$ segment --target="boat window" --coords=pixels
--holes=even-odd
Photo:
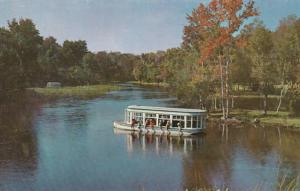
[[[130,122],[130,112],[126,112],[126,121],[129,122]]]
[[[142,114],[143,113],[135,113],[134,111],[133,115],[133,119],[137,120],[138,121],[142,121],[142,117],[143,119]]]
[[[197,116],[193,116],[192,119],[192,128],[197,128]]]
[[[156,114],[148,113],[146,113],[145,117],[146,115],[146,118],[156,118]]]
[[[134,116],[138,117],[143,115],[141,114],[143,113],[134,113]]]
[[[158,125],[164,127],[166,126],[168,120],[169,122],[170,118],[170,115],[159,115],[159,120]]]
[[[182,128],[184,128],[185,123],[183,122],[185,121],[179,120],[173,120],[172,123],[172,127],[178,127],[179,125],[180,123]]]
[[[174,115],[173,118],[173,119],[178,120],[184,120],[184,116],[178,116]]]
[[[202,121],[202,117],[200,116],[198,116],[198,128],[201,128]]]
[[[192,120],[191,116],[187,116],[187,121],[186,128],[191,128],[191,121],[192,123],[191,118]]]
[[[162,119],[170,119],[170,115],[159,115],[159,118]]]

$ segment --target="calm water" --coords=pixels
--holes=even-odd
[[[48,191],[64,190],[68,191],[91,190],[172,190],[194,189],[201,187],[221,187],[225,185],[233,190],[252,190],[257,186],[261,186],[262,190],[275,190],[284,177],[289,181],[300,174],[300,134],[298,133],[280,130],[275,127],[243,127],[227,128],[211,123],[206,136],[188,138],[179,138],[143,136],[114,131],[112,127],[112,121],[123,118],[123,110],[127,105],[134,104],[160,106],[171,106],[173,98],[168,97],[167,93],[154,89],[144,89],[136,87],[129,87],[124,90],[110,93],[102,98],[84,101],[74,100],[63,100],[43,105],[34,109],[30,106],[14,108],[8,108],[0,115],[0,190],[39,190]]]

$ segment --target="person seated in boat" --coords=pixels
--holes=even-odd
[[[138,128],[141,129],[142,125],[142,121],[140,119],[138,122]]]
[[[155,125],[155,120],[154,119],[150,119],[150,127],[153,129]]]
[[[166,123],[166,128],[167,130],[170,129],[170,123],[169,119]]]
[[[182,127],[182,123],[180,122],[178,122],[177,125],[179,131],[181,131]]]
[[[163,123],[162,119],[161,121],[160,119],[158,125],[160,129],[162,129]]]
[[[145,128],[147,128],[150,124],[150,120],[148,119],[146,119],[145,124]]]
[[[133,117],[131,124],[131,128],[134,128],[134,126],[137,122]]]

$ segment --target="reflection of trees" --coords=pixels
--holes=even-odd
[[[247,150],[248,154],[254,158],[257,161],[262,164],[262,165],[266,163],[267,158],[272,151],[273,147],[272,139],[275,135],[271,132],[267,132],[265,128],[261,127],[262,128],[248,128],[240,129],[235,136],[239,136],[243,137],[243,139],[239,139],[240,144]]]
[[[197,188],[211,188],[215,186],[219,187],[223,185],[228,185],[228,180],[231,174],[232,154],[234,150],[226,140],[226,127],[224,128],[225,132],[220,131],[215,131],[214,129],[210,129],[205,138],[205,144],[203,144],[198,148],[196,148],[185,157],[183,161],[183,187],[184,189],[188,188],[190,190]]]
[[[277,166],[273,166],[278,170],[277,177],[277,183],[280,184],[285,178],[285,183],[287,183],[298,176],[300,172],[300,151],[299,153],[300,144],[299,140],[300,136],[299,133],[294,132],[287,130],[274,127],[260,127],[258,128],[247,128],[247,138],[242,143],[245,148],[252,157],[263,165],[266,163],[270,156],[274,156],[277,158],[273,158],[274,162]]]
[[[37,144],[35,134],[33,128],[33,106],[29,104],[23,103],[19,103],[17,104],[10,104],[2,105],[0,111],[0,175],[8,170],[18,169],[35,170],[37,164],[36,160],[37,156]],[[2,164],[1,161],[6,161]],[[6,169],[11,168],[13,169]]]
[[[259,166],[263,166],[267,165],[273,168],[272,165],[277,164],[278,173],[274,175],[274,170],[270,170],[269,177],[272,182],[263,186],[277,186],[285,178],[285,184],[289,183],[299,175],[300,171],[300,154],[299,150],[300,146],[300,134],[282,129],[279,132],[277,128],[271,127],[272,128],[256,127],[228,128],[228,132],[222,128],[213,127],[209,129],[205,139],[205,143],[199,149],[195,149],[184,157],[183,168],[184,168],[183,181],[183,189],[187,188],[191,189],[207,187],[211,188],[215,186],[219,187],[226,186],[230,187],[232,186],[236,187],[239,182],[234,182],[234,179],[239,179],[234,172],[234,167],[238,162],[234,161],[241,151],[246,151],[247,155],[243,155],[241,159],[253,162]],[[245,177],[254,177],[258,175],[252,173],[258,171],[249,171],[247,172],[242,172]],[[254,186],[261,182],[253,182]]]
[[[142,135],[137,133],[127,134],[128,151],[131,152],[142,150],[148,152],[154,152],[159,155],[162,151],[171,154],[178,153],[182,154],[183,160],[183,166],[182,183],[183,189],[187,189],[191,190],[197,188],[228,187],[237,190],[244,188],[245,184],[251,189],[263,182],[263,189],[269,190],[273,190],[285,179],[285,185],[298,176],[300,172],[300,154],[299,150],[300,146],[300,133],[297,133],[282,129],[262,127],[249,127],[243,126],[239,128],[222,126],[218,126],[209,127],[206,136],[185,138],[149,135]]]

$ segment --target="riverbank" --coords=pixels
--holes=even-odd
[[[165,87],[163,88],[169,87],[169,84],[168,83],[160,82],[152,82],[136,81],[129,81],[128,83],[135,85],[149,86],[160,87]]]
[[[283,127],[295,129],[300,130],[300,117],[296,117],[290,116],[289,112],[281,112],[269,111],[267,115],[263,115],[261,110],[234,110],[230,113],[232,118],[237,119],[234,121],[241,122],[254,122],[254,121],[265,124],[272,125],[278,125]],[[212,112],[208,115],[213,119],[220,119],[223,113],[219,112]]]
[[[39,96],[43,98],[52,99],[67,98],[69,97],[85,99],[90,99],[98,97],[103,95],[108,92],[122,89],[119,85],[105,84],[101,84],[99,85],[93,85],[79,86],[71,87],[51,88],[28,88],[35,93]]]

